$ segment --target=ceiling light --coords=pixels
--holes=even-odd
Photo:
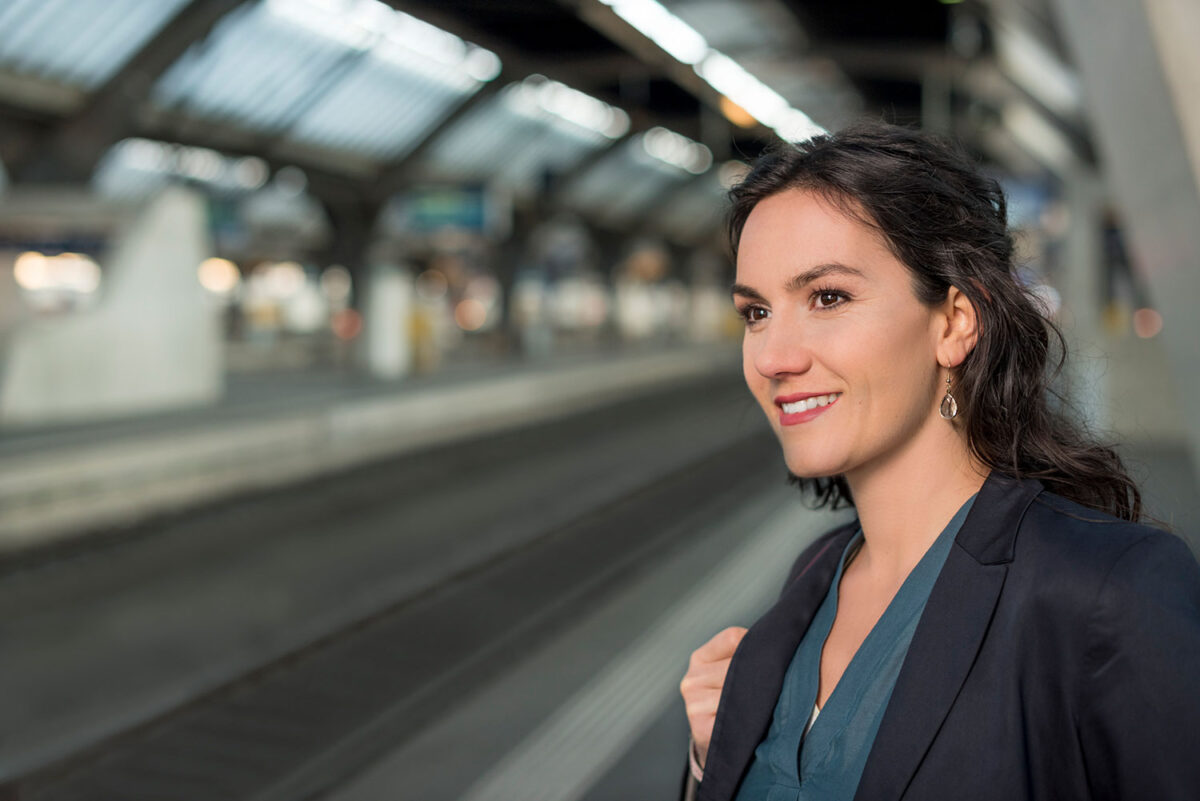
[[[744,109],[761,122],[774,130],[787,141],[799,141],[825,131],[802,112],[791,107],[784,97],[761,81],[728,56],[714,50],[701,62],[694,67],[697,73],[732,102]]]
[[[758,122],[750,113],[727,97],[722,95],[720,99],[720,109],[723,115],[731,122],[743,128],[750,128],[755,126]]]
[[[268,12],[313,34],[335,41],[355,50],[370,51],[371,55],[462,91],[468,91],[479,83],[493,80],[500,72],[500,60],[494,53],[466,42],[457,36],[395,9],[378,0],[265,0]]]
[[[623,111],[558,82],[539,76],[533,76],[506,89],[506,101],[511,109],[521,114],[536,118],[544,118],[548,115],[612,139],[618,138],[626,133],[629,127],[629,116]]]
[[[661,127],[655,127],[645,133],[642,138],[642,144],[646,153],[661,161],[697,175],[702,174],[712,165],[713,158],[710,150],[705,146],[686,137]]]
[[[601,0],[619,16],[677,60],[686,64],[695,64],[704,58],[709,51],[708,43],[702,35],[655,0]]]
[[[793,108],[785,98],[748,72],[736,61],[711,47],[700,33],[655,0],[600,0],[633,27],[678,61],[693,66],[695,72],[722,95],[721,112],[734,123],[748,128],[754,120],[746,121],[746,114],[774,130],[787,141],[800,141],[825,131],[802,112]],[[741,111],[741,115],[726,107],[726,100]]]

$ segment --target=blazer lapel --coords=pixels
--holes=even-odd
[[[819,551],[785,588],[780,599],[746,634],[731,660],[715,721],[712,739],[696,801],[731,801],[759,743],[767,733],[786,672],[794,653],[828,590],[845,546],[859,527],[856,520],[832,533]]]
[[[881,801],[901,798],[930,746],[968,674],[987,631],[1014,552],[1016,531],[1027,507],[1043,486],[1034,479],[1017,480],[993,470],[978,494],[933,589],[912,640],[855,795],[859,801]]]

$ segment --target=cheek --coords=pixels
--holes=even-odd
[[[749,344],[744,341],[742,349],[743,353],[743,376],[748,389],[756,398],[760,398],[768,382],[756,368],[754,354]]]
[[[756,379],[761,380],[762,376],[758,372],[755,365],[755,354],[752,339],[748,336],[743,334],[742,343],[743,374],[748,385],[753,386]]]
[[[937,368],[936,355],[925,336],[924,329],[914,325],[877,340],[887,344],[876,351],[874,362],[876,368],[873,372],[876,395],[883,395],[894,419],[901,419],[923,414],[934,382],[934,372]]]

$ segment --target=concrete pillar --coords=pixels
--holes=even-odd
[[[364,319],[364,356],[369,373],[374,377],[392,380],[402,378],[411,372],[413,365],[413,346],[411,333],[413,326],[413,277],[408,271],[393,265],[379,264],[372,269],[362,308]]]
[[[114,225],[109,246],[101,258],[107,270],[96,307],[60,316],[25,320],[10,334],[0,399],[0,421],[6,424],[46,424],[99,419],[215,402],[224,390],[219,308],[196,279],[199,263],[211,254],[204,197],[184,188],[170,187]],[[101,205],[95,198],[68,194],[57,203],[45,203],[44,218],[70,221],[73,215]],[[5,205],[18,213],[33,206],[11,195]]]
[[[1193,463],[1200,461],[1200,342],[1200,318],[1194,311],[1200,296],[1200,172],[1196,168],[1200,142],[1200,98],[1194,89],[1200,70],[1194,43],[1200,38],[1200,9],[1193,0],[1053,0],[1063,34],[1080,71],[1090,119],[1113,201],[1122,209],[1135,262],[1165,323],[1161,334],[1184,419]],[[1142,392],[1170,392],[1171,385],[1142,387]]]
[[[1108,432],[1112,427],[1106,375],[1110,371],[1102,327],[1101,286],[1103,262],[1102,235],[1103,186],[1098,176],[1090,170],[1078,168],[1064,178],[1069,221],[1064,243],[1062,284],[1063,304],[1061,319],[1063,332],[1068,341],[1069,355],[1067,378],[1071,400],[1081,413],[1086,424],[1094,430]]]

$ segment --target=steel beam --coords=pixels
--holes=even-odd
[[[247,0],[192,0],[103,86],[93,92],[81,110],[58,125],[40,146],[20,155],[8,166],[16,181],[85,182],[89,180],[97,162],[114,143],[133,134],[139,110],[160,75],[166,71],[192,43],[205,37],[219,20]]]

